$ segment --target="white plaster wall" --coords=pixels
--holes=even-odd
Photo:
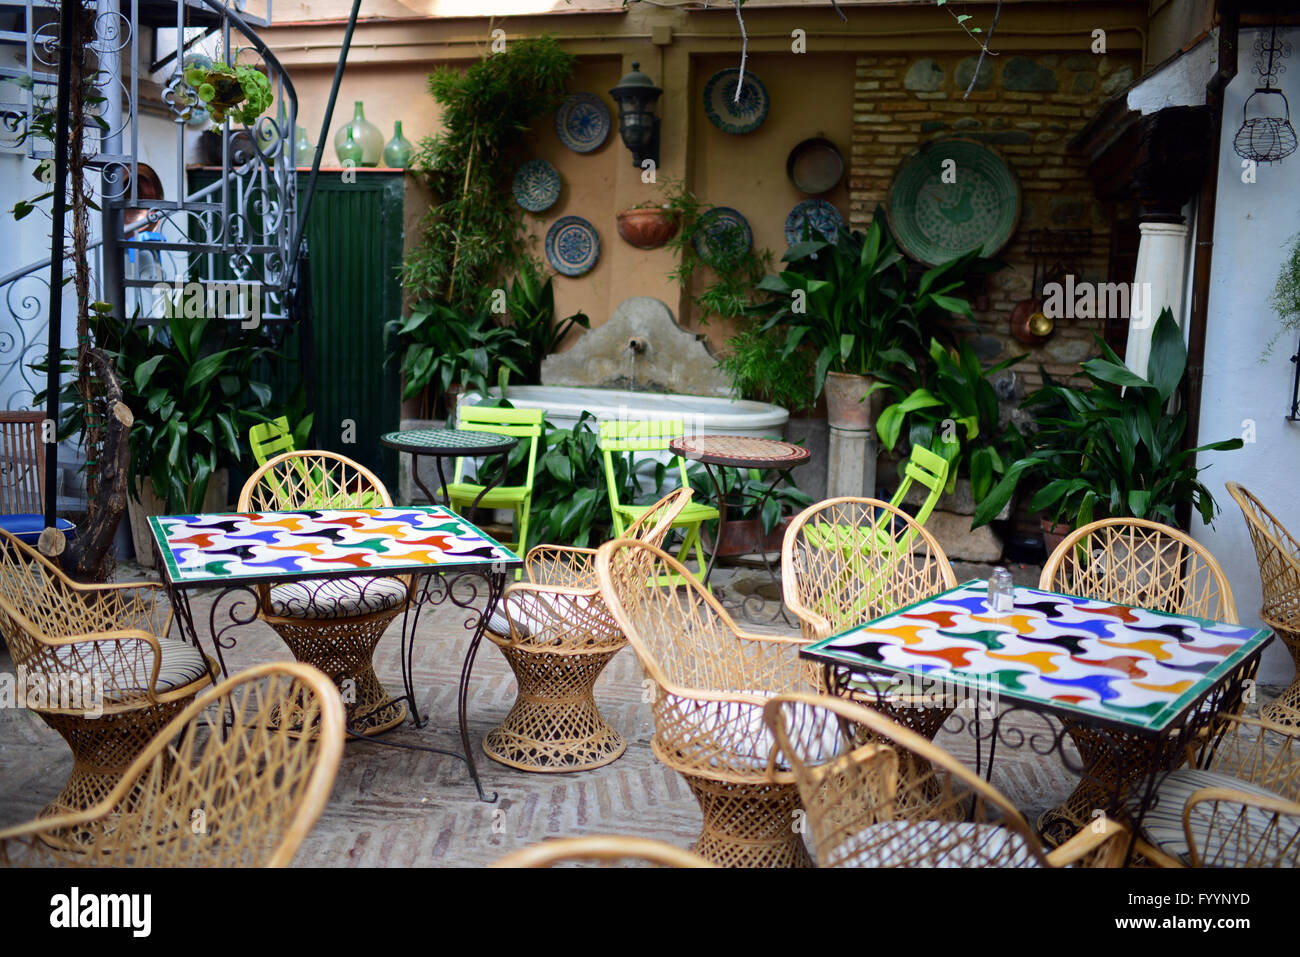
[[[1242,435],[1244,420],[1254,420],[1255,441],[1236,451],[1202,455],[1200,463],[1209,467],[1202,477],[1224,509],[1211,529],[1194,519],[1193,534],[1213,552],[1229,576],[1242,622],[1257,623],[1262,592],[1253,548],[1241,513],[1222,486],[1232,479],[1252,490],[1292,533],[1300,535],[1300,423],[1286,422],[1294,368],[1289,360],[1297,345],[1294,333],[1278,341],[1269,359],[1263,357],[1265,345],[1278,330],[1278,319],[1267,303],[1290,238],[1300,231],[1300,151],[1280,163],[1258,167],[1256,183],[1243,184],[1241,162],[1231,143],[1240,125],[1244,101],[1258,81],[1251,52],[1254,32],[1242,31],[1239,71],[1226,93],[1210,294],[1200,435],[1202,442]],[[1275,641],[1265,653],[1260,678],[1269,683],[1290,682],[1293,667],[1283,648]],[[1300,106],[1300,70],[1292,69],[1280,77],[1283,90],[1292,103]],[[1286,39],[1300,49],[1300,30],[1290,30]]]

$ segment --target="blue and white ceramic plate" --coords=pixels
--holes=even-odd
[[[745,71],[743,83],[739,79],[739,68],[729,68],[717,72],[706,82],[703,97],[706,114],[713,124],[726,133],[739,135],[754,131],[764,122],[770,107],[770,100],[764,84],[749,70]],[[740,93],[738,101],[735,93],[740,82]]]
[[[563,145],[579,153],[588,153],[602,146],[610,131],[611,117],[609,109],[601,98],[588,92],[579,92],[571,95],[563,102],[557,111],[555,121],[557,135]]]
[[[696,251],[706,263],[711,263],[727,254],[740,255],[752,248],[753,237],[751,227],[741,213],[731,207],[714,207],[700,217],[694,243]]]
[[[512,192],[519,206],[530,212],[541,212],[550,208],[558,199],[561,188],[561,180],[558,171],[548,162],[538,159],[526,161],[520,168],[513,181]]]
[[[828,201],[820,199],[810,199],[796,204],[789,213],[785,222],[784,237],[789,246],[805,240],[805,225],[811,227],[810,240],[822,239],[834,243],[843,224],[843,219],[837,208]]]
[[[597,232],[590,222],[578,216],[566,216],[556,221],[548,230],[545,241],[545,251],[549,262],[560,274],[572,277],[580,276],[591,270],[599,258],[600,244]]]

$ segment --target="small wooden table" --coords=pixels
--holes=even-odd
[[[788,442],[749,436],[721,435],[701,435],[675,438],[668,443],[670,451],[687,459],[699,462],[704,466],[714,487],[719,513],[719,520],[717,536],[702,583],[707,584],[724,540],[727,521],[727,509],[725,492],[721,483],[720,469],[724,467],[773,471],[777,474],[757,504],[757,510],[761,515],[762,507],[781,479],[789,480],[790,470],[808,460],[812,454],[809,450]]]
[[[434,458],[441,486],[445,493],[447,485],[442,463],[445,458],[502,456],[501,466],[494,480],[485,484],[469,508],[476,508],[485,494],[503,480],[508,466],[508,455],[518,443],[518,438],[494,433],[448,429],[411,429],[387,433],[381,436],[381,444],[413,456],[412,477],[431,505],[436,503],[436,497],[424,484],[419,475],[418,456],[428,456]]]

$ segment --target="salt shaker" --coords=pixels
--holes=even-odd
[[[1007,568],[999,566],[994,569],[988,581],[987,603],[990,610],[996,613],[1011,612],[1014,606],[1014,585],[1011,574]]]

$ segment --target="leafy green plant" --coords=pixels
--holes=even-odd
[[[739,398],[773,403],[796,413],[808,410],[815,401],[812,386],[813,354],[808,349],[798,349],[786,356],[780,338],[763,332],[755,321],[745,321],[739,332],[728,341],[730,351],[719,360],[719,366],[730,381],[735,395]]]
[[[990,378],[1025,359],[1023,354],[984,369],[968,340],[953,348],[946,348],[936,339],[931,340],[929,351],[930,361],[923,376],[925,383],[882,410],[876,422],[876,431],[884,447],[892,452],[905,434],[907,447],[919,445],[940,455],[950,463],[950,492],[959,476],[970,478],[974,501],[981,501],[1007,469],[1008,464],[1024,447],[1022,436],[1012,423],[999,424],[999,401]]]
[[[415,299],[437,300],[467,312],[476,312],[501,278],[517,267],[525,251],[521,210],[513,199],[510,185],[526,145],[526,133],[536,120],[554,111],[561,102],[575,60],[552,36],[513,38],[505,51],[489,55],[466,68],[440,67],[430,75],[428,87],[440,107],[441,132],[422,141],[411,165],[425,176],[437,199],[423,221],[420,240],[403,264],[403,281]]]
[[[745,315],[764,297],[756,295],[760,283],[770,267],[772,254],[766,250],[756,250],[740,225],[727,220],[710,224],[701,220],[711,207],[685,188],[681,181],[670,179],[664,182],[664,203],[648,204],[665,207],[678,223],[678,231],[665,245],[677,257],[678,263],[669,275],[685,289],[689,289],[695,277],[704,270],[709,278],[702,291],[691,300],[701,310],[701,319],[707,322],[710,317],[731,318]],[[702,255],[696,244],[704,236],[699,245],[707,251]]]
[[[130,431],[131,463],[128,488],[137,499],[141,481],[147,476],[168,513],[201,511],[211,476],[220,468],[240,463],[242,452],[240,437],[253,423],[265,420],[272,393],[269,385],[254,378],[253,367],[261,359],[275,356],[264,340],[223,319],[185,316],[183,309],[172,309],[168,318],[152,324],[124,322],[102,312],[91,320],[95,343],[113,358],[134,423]],[[71,403],[64,427],[71,434],[85,427],[81,407]],[[76,383],[64,386],[65,400]]]
[[[590,320],[581,310],[556,324],[552,276],[546,276],[544,282],[542,268],[533,257],[525,257],[506,294],[506,307],[510,320],[510,326],[519,344],[518,352],[513,356],[515,366],[520,369],[525,383],[540,383],[540,369],[543,358],[555,351],[574,326],[590,329]]]
[[[728,522],[759,518],[764,534],[771,533],[784,515],[790,515],[812,504],[812,498],[793,484],[781,484],[771,489],[771,480],[756,470],[722,468],[714,470],[721,475],[722,493],[726,500]],[[691,463],[688,467],[688,479],[696,493],[695,501],[714,502],[718,493],[703,466]],[[716,527],[716,521],[709,524]]]
[[[516,374],[522,372],[512,357],[525,350],[525,345],[511,329],[497,325],[488,311],[482,308],[468,314],[441,302],[427,301],[415,304],[408,319],[390,321],[385,327],[386,340],[396,337],[401,340],[389,355],[390,360],[400,356],[400,368],[405,380],[403,400],[421,395],[432,385],[438,395],[444,395],[454,385],[485,390],[499,368],[506,367]]]
[[[842,230],[834,243],[819,240],[792,244],[782,259],[792,267],[763,279],[758,288],[776,295],[772,311],[761,328],[765,331],[781,325],[786,333],[783,355],[788,357],[801,347],[810,346],[816,354],[813,376],[814,395],[820,395],[828,371],[874,376],[873,389],[902,384],[905,374],[917,370],[911,353],[922,351],[922,324],[936,313],[972,316],[969,302],[952,294],[959,289],[976,254],[972,253],[926,271],[914,285],[909,281],[904,258],[884,224],[884,212],[879,209],[866,233]]]
[[[1279,338],[1284,334],[1296,334],[1300,329],[1300,233],[1290,239],[1286,256],[1271,294],[1269,301],[1281,321],[1279,330],[1266,345],[1263,358],[1267,359]]]
[[[1055,524],[1066,518],[1080,526],[1098,517],[1136,517],[1176,524],[1176,506],[1189,501],[1208,525],[1218,508],[1209,489],[1198,480],[1197,453],[1242,448],[1242,439],[1223,440],[1188,449],[1181,448],[1187,424],[1185,411],[1168,414],[1166,407],[1183,380],[1187,356],[1182,334],[1169,309],[1163,310],[1154,328],[1146,379],[1134,374],[1100,337],[1095,337],[1103,356],[1082,363],[1092,388],[1078,389],[1052,382],[1026,399],[1025,406],[1039,410],[1036,419],[1039,428],[1026,455],[1010,465],[1002,479],[976,508],[975,527],[991,521],[1009,500],[1019,482],[1027,476],[1042,484],[1030,502],[1031,509],[1048,514]]]
[[[274,100],[269,79],[260,69],[250,65],[216,62],[206,65],[189,66],[184,72],[184,79],[208,110],[216,126],[220,127],[227,117],[250,127],[272,106]]]

